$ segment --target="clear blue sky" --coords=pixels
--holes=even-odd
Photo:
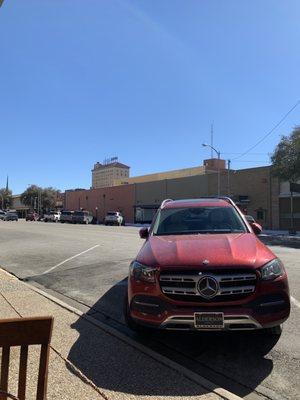
[[[1,140],[0,169],[0,186],[5,186],[7,173],[14,193],[22,192],[30,183],[60,188],[89,187],[91,183],[91,170],[93,163],[118,154],[120,161],[131,165],[131,176],[159,171],[201,165],[204,158],[209,158],[211,152],[200,145],[204,141],[209,141],[211,121],[214,121],[216,147],[220,149],[224,158],[233,158],[254,144],[300,99],[300,2],[296,0],[234,0],[84,0],[5,0],[0,11],[0,133]],[[268,154],[273,150],[281,135],[288,134],[295,125],[300,124],[300,107],[296,108],[280,127],[250,154],[232,162],[233,168],[245,168],[268,164]]]

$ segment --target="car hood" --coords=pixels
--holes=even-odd
[[[137,261],[146,265],[152,266],[169,267],[181,267],[185,266],[198,267],[203,265],[204,260],[208,260],[207,266],[214,267],[246,267],[258,268],[276,257],[253,233],[243,233],[241,234],[213,234],[191,235],[151,236],[146,240],[137,257]]]

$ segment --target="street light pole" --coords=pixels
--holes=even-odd
[[[204,143],[201,145],[204,147],[208,147],[212,149],[212,150],[216,152],[218,159],[218,171],[217,169],[218,173],[218,198],[220,195],[220,153],[221,155],[220,151],[217,150],[212,146],[208,144]]]
[[[227,181],[228,185],[228,196],[230,196],[230,168],[231,160],[228,159],[228,183]]]

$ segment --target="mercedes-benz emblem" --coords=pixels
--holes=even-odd
[[[209,260],[205,259],[202,261],[203,266],[204,265],[208,265],[209,264]]]
[[[207,299],[210,299],[216,296],[219,290],[219,285],[216,279],[210,276],[203,276],[198,282],[198,286],[197,286],[199,294],[203,297]]]

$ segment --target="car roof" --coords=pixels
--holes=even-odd
[[[220,207],[232,207],[232,205],[227,200],[218,198],[199,198],[197,199],[192,199],[172,200],[168,200],[163,204],[162,208],[166,209],[177,208],[205,207],[209,206]]]

